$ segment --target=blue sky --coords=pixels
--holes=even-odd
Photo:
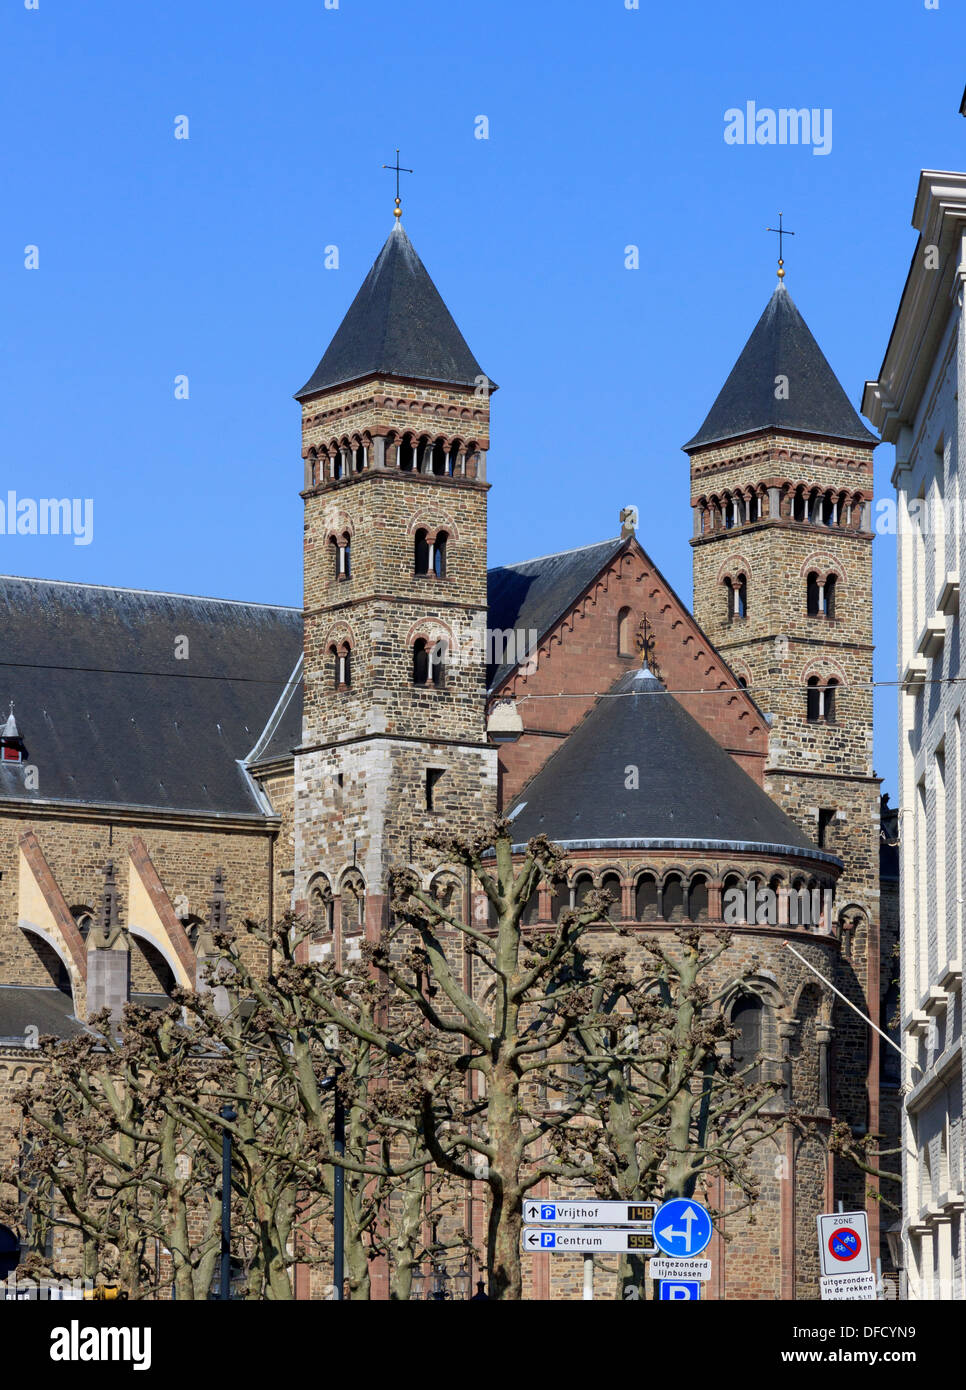
[[[954,1],[888,0],[873,7],[827,3],[653,4],[629,11],[622,0],[456,4],[451,0],[304,0],[163,4],[147,0],[38,0],[34,11],[8,0],[0,13],[5,192],[0,209],[0,269],[3,418],[1,494],[93,497],[94,540],[0,536],[0,571],[297,604],[301,598],[299,411],[291,396],[312,370],[391,226],[392,178],[379,167],[402,147],[406,228],[485,370],[502,386],[493,403],[490,563],[526,558],[615,535],[621,505],[638,504],[643,545],[687,600],[692,592],[687,460],[679,445],[696,430],[774,287],[775,246],[765,231],[781,208],[796,236],[787,245],[788,287],[854,402],[880,365],[915,239],[909,221],[919,168],[962,168],[966,157],[960,102],[964,22]],[[724,111],[747,103],[832,110],[832,149],[726,145]],[[894,541],[876,541],[877,676],[894,680]],[[895,693],[877,697],[877,769],[895,793]],[[877,451],[878,493],[890,490],[891,448]],[[323,269],[324,247],[339,246],[339,270]],[[640,270],[624,269],[626,245],[640,247]],[[39,270],[24,269],[24,246],[39,247]],[[189,399],[175,400],[175,377],[188,375]],[[173,138],[179,115],[189,117],[189,140]],[[475,139],[478,116],[488,117],[489,139]]]

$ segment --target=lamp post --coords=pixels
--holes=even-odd
[[[221,1256],[219,1297],[223,1300],[230,1299],[230,1233],[231,1211],[231,1152],[232,1140],[230,1131],[226,1126],[223,1130],[222,1145],[222,1193],[221,1216]],[[229,1124],[237,1120],[237,1114],[230,1104],[226,1104],[220,1111],[221,1117]]]

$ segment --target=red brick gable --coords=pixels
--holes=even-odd
[[[645,614],[654,632],[654,652],[662,681],[680,703],[761,786],[769,736],[764,718],[751,696],[738,686],[734,673],[708,640],[696,621],[634,537],[624,548],[607,563],[584,593],[542,638],[528,661],[517,666],[491,695],[491,700],[514,698],[525,729],[518,742],[500,745],[500,804],[505,807],[532,778],[591,707],[596,696],[607,691],[618,677],[639,664],[640,656],[618,654],[618,612],[629,607],[632,635]]]

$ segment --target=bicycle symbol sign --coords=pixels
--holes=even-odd
[[[860,1252],[862,1243],[858,1232],[852,1228],[842,1227],[832,1232],[828,1240],[828,1248],[832,1256],[838,1261],[852,1261]]]

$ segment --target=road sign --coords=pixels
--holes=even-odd
[[[712,1232],[711,1222],[707,1209],[690,1199],[676,1198],[664,1203],[655,1214],[653,1224],[654,1243],[667,1255],[680,1258],[698,1255],[710,1243]]]
[[[869,1273],[871,1269],[867,1219],[865,1212],[823,1214],[817,1217],[821,1275],[826,1276]]]
[[[821,1301],[877,1301],[876,1278],[872,1272],[854,1274],[840,1274],[820,1278]]]
[[[711,1259],[674,1259],[657,1257],[648,1260],[648,1276],[653,1279],[677,1279],[706,1281],[711,1278]]]
[[[661,1279],[659,1286],[659,1301],[700,1301],[701,1293],[701,1284],[699,1280]]]
[[[524,1203],[524,1221],[542,1224],[616,1225],[643,1225],[650,1226],[657,1206],[657,1202],[581,1201],[550,1199],[546,1200],[528,1199]]]
[[[650,1231],[595,1228],[546,1228],[525,1226],[521,1235],[524,1252],[535,1253],[546,1251],[557,1253],[580,1253],[591,1254],[611,1252],[632,1253],[647,1255],[655,1253]]]

